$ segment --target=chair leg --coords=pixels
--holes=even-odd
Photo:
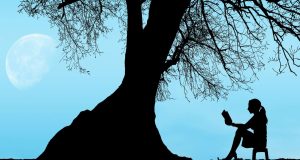
[[[255,149],[253,149],[252,156],[252,160],[256,160],[256,158],[257,150]],[[265,159],[268,160],[269,160],[268,149],[265,149],[264,151],[260,151],[265,153]]]
[[[252,160],[256,160],[256,153],[255,149],[253,149],[252,156]]]
[[[266,160],[269,160],[268,150],[266,148],[265,152],[265,156]]]

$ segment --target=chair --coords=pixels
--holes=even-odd
[[[256,153],[259,152],[264,152],[265,154],[265,159],[268,160],[269,160],[268,149],[266,148],[254,148],[252,154],[252,160],[256,160]]]

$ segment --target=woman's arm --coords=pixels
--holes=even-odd
[[[252,117],[248,122],[244,124],[238,123],[232,123],[228,125],[239,128],[240,127],[245,127],[243,128],[247,129],[252,127],[254,122],[254,118]]]
[[[241,127],[245,127],[245,124],[235,123],[230,124],[231,126],[239,128]]]

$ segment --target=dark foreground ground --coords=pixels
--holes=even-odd
[[[300,160],[300,159],[288,158],[280,158],[276,159],[269,159],[272,160]],[[253,159],[248,159],[238,158],[238,160],[251,160]],[[258,160],[265,160],[263,159],[255,159]],[[211,160],[213,160],[212,158]]]
[[[280,158],[276,159],[269,159],[272,160],[300,160],[300,159],[286,158]],[[9,158],[11,159],[0,159],[1,160],[36,160],[34,159],[15,159]],[[248,159],[238,158],[238,160],[250,160],[252,159]],[[256,159],[259,160],[265,160],[263,159]],[[193,159],[196,160],[198,159]],[[210,159],[213,160],[215,159]]]
[[[281,158],[277,159],[269,159],[272,160],[300,160],[300,159],[286,158]],[[250,159],[237,159],[240,160],[252,160]],[[259,160],[265,160],[263,159],[256,159]]]

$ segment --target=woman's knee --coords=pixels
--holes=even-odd
[[[247,130],[245,128],[241,127],[239,127],[236,131],[236,135],[244,135],[245,134]]]

